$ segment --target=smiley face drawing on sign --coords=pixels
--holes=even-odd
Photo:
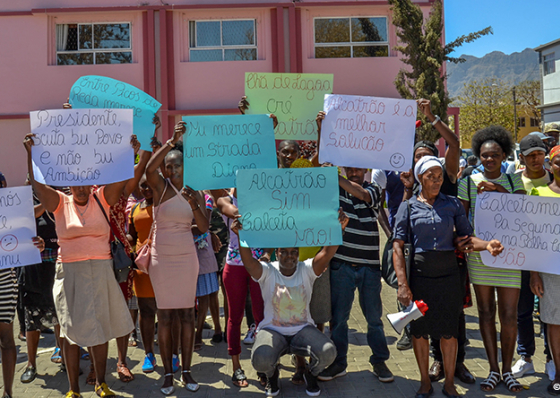
[[[405,162],[405,156],[398,152],[391,155],[390,159],[390,163],[393,167],[398,168],[402,167],[403,166]]]
[[[11,234],[3,236],[0,240],[0,248],[5,251],[10,252],[16,249],[18,245],[18,241],[17,237]]]

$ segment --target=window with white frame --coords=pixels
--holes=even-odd
[[[555,73],[555,53],[550,53],[543,56],[543,64],[544,74],[545,76],[552,73]]]
[[[107,64],[132,63],[131,38],[131,23],[80,23],[78,24],[56,24],[57,65]]]
[[[229,61],[236,61],[257,60],[256,20],[252,19],[246,20],[223,20],[201,21],[189,21],[189,61],[194,62]]]
[[[315,53],[315,58],[347,58],[370,57],[389,57],[388,27],[388,22],[386,17],[347,17],[343,18],[315,18],[314,23]]]

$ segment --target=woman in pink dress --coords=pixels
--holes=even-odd
[[[157,306],[159,347],[165,372],[165,379],[161,389],[163,394],[168,395],[174,393],[172,365],[172,347],[171,330],[173,319],[178,318],[181,323],[182,380],[189,391],[197,391],[199,387],[190,372],[190,367],[194,345],[195,327],[195,315],[194,308],[199,265],[191,229],[193,217],[199,231],[204,234],[210,225],[204,212],[205,204],[204,196],[183,185],[183,153],[174,147],[186,130],[184,122],[179,122],[175,127],[173,138],[157,151],[147,165],[146,176],[154,197],[154,204],[159,204],[154,209],[154,231],[152,251],[152,262],[149,274],[155,294]],[[164,161],[166,178],[162,177],[157,170]]]

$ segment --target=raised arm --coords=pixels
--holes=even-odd
[[[459,169],[459,159],[461,154],[460,143],[458,138],[448,126],[442,121],[434,116],[431,110],[431,104],[430,100],[424,99],[417,100],[418,106],[427,119],[432,123],[437,119],[438,121],[433,125],[435,128],[446,142],[448,146],[445,156],[445,169],[452,183],[456,182]]]
[[[312,158],[311,161],[314,167],[320,167],[321,165],[318,160],[319,158],[320,142],[321,134],[322,122],[326,115],[325,111],[320,111],[317,116],[316,118],[317,128],[317,147],[316,152]]]
[[[231,201],[229,196],[226,196],[218,198],[217,203],[218,210],[224,215],[229,218],[234,220],[239,216],[238,209]]]
[[[160,166],[164,161],[165,157],[184,134],[186,130],[185,122],[181,121],[175,125],[173,137],[169,140],[160,148],[157,151],[149,160],[146,167],[146,175],[147,181],[153,191],[157,194],[154,198],[154,200],[158,200],[160,195],[162,194],[165,187],[165,180],[159,175],[158,170]]]
[[[256,280],[260,279],[262,275],[262,264],[257,260],[253,258],[251,249],[246,247],[242,247],[241,243],[239,248],[241,257],[244,265],[246,269],[250,276]],[[234,233],[239,236],[239,230],[243,229],[240,221],[240,217],[238,214],[231,227],[231,228]]]
[[[317,276],[319,276],[326,270],[332,259],[338,249],[338,245],[334,246],[326,246],[321,249],[314,258],[312,265],[314,271]],[[343,233],[349,221],[348,217],[342,210],[342,208],[339,208],[339,213],[338,217]]]
[[[352,195],[357,198],[367,203],[372,203],[372,198],[369,192],[360,185],[349,180],[339,175],[339,186]]]
[[[36,136],[32,133],[30,133],[25,136],[23,143],[27,153],[27,161],[29,177],[33,189],[39,200],[45,209],[50,212],[54,212],[58,207],[60,200],[59,194],[51,187],[35,181],[34,176],[32,162],[31,149],[34,144],[33,137]]]

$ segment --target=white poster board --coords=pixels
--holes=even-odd
[[[560,198],[544,197],[488,192],[483,192],[477,196],[475,215],[475,227],[477,236],[485,240],[497,239],[504,245],[504,251],[497,257],[492,257],[488,251],[480,252],[484,265],[500,268],[537,271],[560,275],[560,210]]]
[[[32,196],[32,190],[30,186],[4,188],[0,189],[0,269],[22,266],[41,263],[41,257],[39,249],[34,246],[32,238],[36,236],[36,226]]]
[[[342,95],[325,95],[324,109],[326,116],[322,123],[319,159],[320,163],[329,162],[338,166],[379,169],[384,170],[409,171],[412,166],[417,108],[416,102],[412,100]]]
[[[70,186],[103,185],[132,178],[134,173],[134,153],[130,143],[133,127],[133,111],[129,109],[57,109],[30,112],[31,131],[36,135],[34,139],[35,144],[32,148],[33,167],[35,180],[53,186]]]

